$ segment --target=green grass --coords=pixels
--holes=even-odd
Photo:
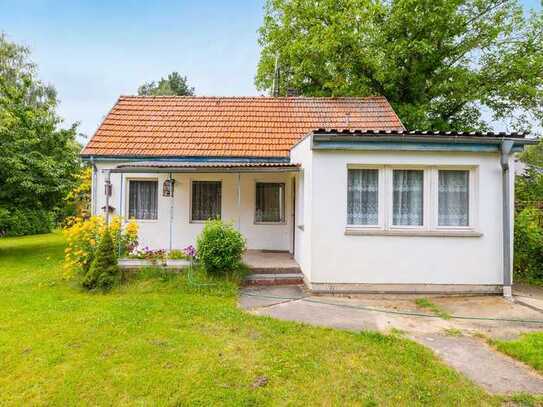
[[[529,333],[521,335],[520,337],[514,340],[506,341],[494,340],[490,342],[500,351],[531,366],[537,370],[543,373],[543,332],[536,332],[534,333]]]
[[[221,283],[215,286],[192,286],[184,275],[173,275],[149,269],[106,295],[82,291],[75,282],[62,280],[61,266],[64,243],[59,233],[29,237],[0,239],[0,405],[234,405],[497,405],[503,400],[490,396],[457,373],[445,366],[428,350],[413,342],[394,335],[386,336],[373,332],[358,333],[313,327],[256,316],[241,311],[237,306],[237,290],[233,283]]]
[[[450,319],[451,317],[449,313],[448,313],[439,306],[430,301],[429,299],[425,298],[418,298],[415,302],[418,307],[426,309],[430,311],[436,315],[444,319]]]

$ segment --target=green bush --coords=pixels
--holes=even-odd
[[[14,208],[0,207],[0,236],[17,236],[37,234],[48,233],[54,228],[54,216],[52,212],[46,210],[40,209]]]
[[[536,280],[543,281],[543,230],[542,225],[543,215],[540,209],[529,207],[519,212],[515,219],[514,250],[514,263],[515,277],[520,280],[528,281],[532,282]]]
[[[241,263],[242,255],[246,247],[246,241],[239,231],[237,231],[231,223],[225,223],[221,220],[211,220],[206,222],[204,228],[197,239],[197,256],[199,261],[207,272],[214,274],[225,274],[238,269]]]
[[[101,236],[95,256],[90,267],[85,276],[83,282],[83,286],[88,289],[93,289],[97,288],[103,290],[108,290],[119,280],[120,274],[115,253],[113,241],[111,234],[108,228],[106,228]]]

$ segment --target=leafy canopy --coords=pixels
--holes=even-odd
[[[16,209],[27,208],[34,210],[51,210],[61,205],[64,197],[73,185],[75,174],[79,172],[80,164],[78,154],[80,147],[75,140],[76,124],[67,129],[60,128],[62,121],[55,111],[58,102],[54,88],[44,84],[37,79],[35,64],[29,61],[29,53],[28,49],[8,41],[4,33],[0,36],[0,207],[9,212]]]
[[[168,96],[190,96],[194,95],[194,87],[189,86],[186,75],[184,78],[177,72],[173,72],[166,78],[161,78],[157,83],[153,81],[145,83],[138,88],[138,95],[143,96],[157,96],[161,95]]]
[[[408,128],[447,130],[485,130],[496,119],[508,119],[514,128],[527,130],[529,122],[543,122],[543,20],[541,12],[526,15],[517,0],[267,0],[263,25],[258,32],[261,51],[255,83],[262,90],[272,88],[276,56],[279,60],[281,93],[285,95],[287,87],[295,88],[304,96],[362,96],[379,94],[387,97]],[[490,112],[483,117],[484,110]]]

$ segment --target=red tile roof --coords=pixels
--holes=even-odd
[[[288,97],[155,97],[121,96],[81,154],[85,156],[111,156],[172,157],[202,156],[215,157],[287,157],[291,147],[304,136],[319,128],[374,130],[406,130],[385,97],[345,98]]]

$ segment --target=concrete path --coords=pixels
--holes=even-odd
[[[416,341],[432,349],[445,362],[491,393],[498,394],[509,394],[523,392],[533,394],[543,394],[543,378],[528,367],[494,350],[478,339],[467,337],[454,337],[435,334],[426,336],[410,336]]]
[[[300,287],[267,287],[247,289],[240,295],[240,306],[256,314],[269,316],[285,320],[297,321],[315,325],[351,330],[372,330],[388,333],[392,329],[400,330],[408,337],[430,348],[444,361],[490,392],[497,394],[508,394],[524,392],[534,394],[543,394],[543,378],[532,369],[490,348],[482,339],[468,336],[486,326],[484,321],[448,320],[397,314],[401,310],[428,313],[416,308],[413,297],[396,296],[392,299],[388,297],[369,296],[355,298],[311,296]],[[504,302],[502,313],[494,314],[504,317],[515,315],[533,319],[543,319],[543,314],[525,307]],[[489,328],[483,331],[501,338],[501,330],[509,337],[512,332],[519,333],[523,332],[523,324],[488,321]],[[444,303],[450,303],[451,308],[465,304],[467,300],[457,296],[456,300],[447,299]],[[374,312],[360,307],[386,309],[392,313]],[[528,332],[538,328],[543,331],[543,326],[528,325],[524,328]],[[470,297],[468,303],[477,310],[476,298]],[[481,297],[479,305],[489,301],[489,297]],[[450,336],[451,332],[457,333],[463,331],[463,336]],[[492,304],[495,308],[500,302],[494,298]]]

